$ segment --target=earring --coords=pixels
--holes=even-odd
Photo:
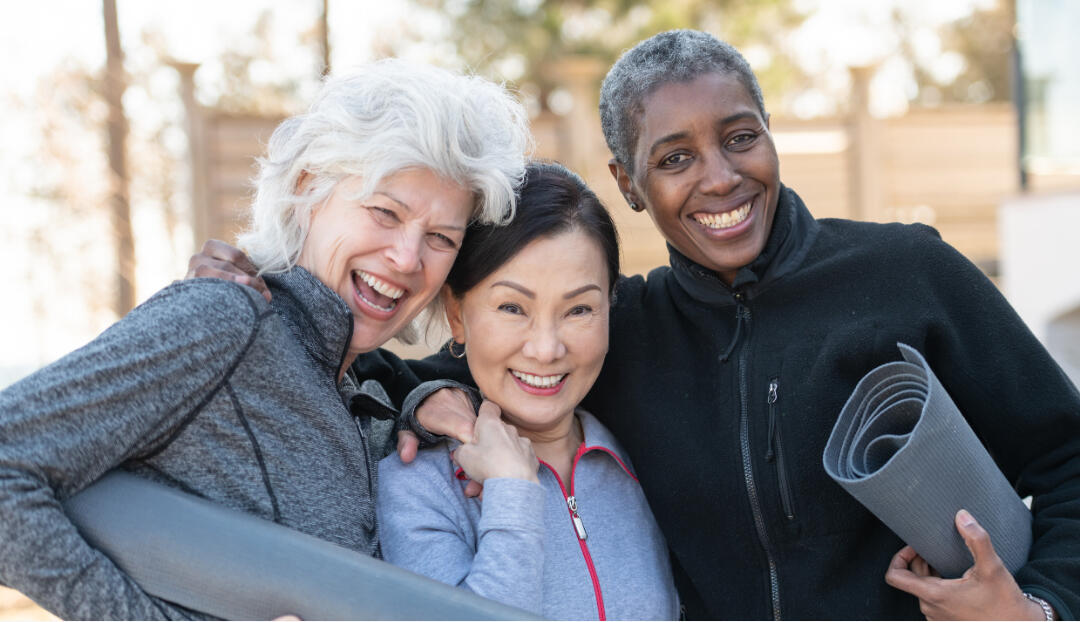
[[[454,347],[458,343],[452,339],[447,343],[447,348],[452,357],[456,359],[461,359],[465,357],[466,353],[465,344],[461,344],[462,349],[460,355],[455,352]]]
[[[636,212],[640,212],[644,210],[644,206],[639,206],[636,202],[632,201],[630,201],[629,205],[632,210]]]

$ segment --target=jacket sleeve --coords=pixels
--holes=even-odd
[[[378,349],[373,352],[358,356],[351,367],[358,378],[377,380],[386,390],[395,406],[401,406],[408,395],[422,382],[444,379],[449,379],[469,385],[473,384],[466,361],[454,359],[444,349],[421,360],[403,360],[388,350]]]
[[[423,452],[411,465],[403,465],[395,454],[380,462],[377,510],[384,558],[391,563],[448,584],[462,587],[478,595],[539,614],[542,610],[544,550],[544,490],[539,484],[515,479],[491,479],[486,481],[479,522],[473,527],[464,507],[466,500],[460,488],[443,470],[451,468],[442,447]]]
[[[918,252],[922,259],[920,271],[927,279],[924,286],[931,294],[925,313],[942,315],[927,334],[926,353],[929,362],[973,428],[1021,497],[1032,496],[1033,542],[1028,561],[1014,576],[1022,589],[1049,601],[1063,620],[1080,615],[1080,394],[992,283],[978,269],[946,244],[933,238]]]
[[[0,392],[0,523],[5,527],[0,542],[0,579],[64,619],[150,619],[191,617],[193,613],[146,594],[103,555],[87,544],[64,513],[60,502],[84,488],[107,471],[159,448],[213,396],[254,336],[257,315],[273,312],[237,285],[209,279],[178,282],[162,290],[88,344]]]

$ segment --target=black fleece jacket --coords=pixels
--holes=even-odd
[[[671,248],[671,266],[619,281],[612,319],[610,350],[602,374],[583,405],[614,431],[636,465],[643,488],[670,547],[680,592],[689,618],[921,619],[916,599],[887,585],[883,578],[890,558],[904,543],[826,475],[821,454],[838,413],[859,379],[874,366],[901,358],[895,344],[900,341],[920,350],[1020,496],[1033,495],[1034,541],[1029,561],[1015,576],[1022,588],[1049,601],[1063,618],[1080,614],[1080,395],[996,289],[972,264],[923,225],[876,224],[834,219],[815,220],[792,189],[783,188],[769,241],[760,257],[739,271],[732,286]],[[469,380],[463,365],[442,353],[412,366],[419,378],[446,377]]]

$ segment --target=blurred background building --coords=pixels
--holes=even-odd
[[[643,272],[667,261],[664,244],[646,216],[627,210],[609,174],[596,108],[599,83],[617,54],[644,37],[669,28],[688,27],[710,31],[742,50],[761,80],[785,183],[798,190],[816,216],[928,223],[992,278],[1076,381],[1080,374],[1080,217],[1080,44],[1071,31],[1080,21],[1080,4],[1072,0],[602,0],[257,0],[163,2],[46,0],[9,5],[0,32],[4,79],[0,85],[0,256],[4,304],[0,306],[0,388],[86,342],[138,302],[185,273],[187,259],[209,236],[231,241],[244,222],[254,161],[277,121],[304,108],[323,76],[379,57],[398,56],[480,73],[513,86],[529,109],[538,155],[562,161],[580,172],[614,212],[623,241],[626,272]],[[0,591],[0,618],[40,615],[16,595]],[[397,351],[418,356],[440,345],[434,343]]]

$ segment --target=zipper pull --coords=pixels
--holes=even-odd
[[[767,462],[772,462],[775,457],[774,445],[775,439],[775,412],[773,406],[777,400],[778,380],[774,378],[770,381],[767,402],[769,406],[769,416],[768,449],[765,457]]]
[[[577,510],[576,498],[573,496],[569,496],[566,500],[569,509],[572,515],[572,519],[575,529],[580,540],[585,541],[587,538],[587,534]]]

